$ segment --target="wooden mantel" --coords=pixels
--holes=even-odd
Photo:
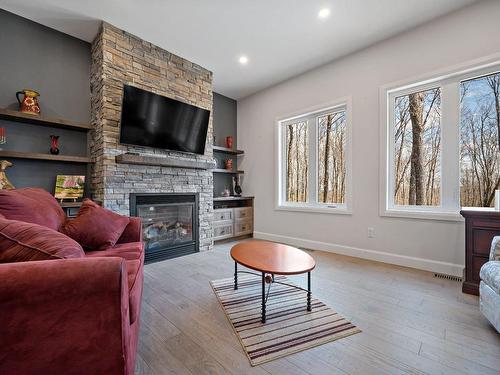
[[[140,165],[157,166],[181,168],[194,169],[212,169],[216,167],[215,161],[211,161],[191,159],[183,159],[178,157],[166,156],[143,155],[131,153],[125,153],[116,156],[115,159],[116,163],[121,164],[131,164]]]

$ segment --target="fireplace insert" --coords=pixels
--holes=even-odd
[[[158,261],[198,252],[199,248],[198,223],[198,193],[163,193],[137,194],[130,194],[130,215],[140,217],[142,221],[143,238],[145,246],[145,262],[151,262]]]

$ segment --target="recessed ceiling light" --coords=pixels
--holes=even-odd
[[[318,17],[321,19],[326,19],[330,14],[330,9],[326,8],[322,8],[318,13]]]
[[[240,64],[245,65],[247,64],[249,60],[248,57],[243,55],[244,56],[240,56],[238,61],[239,61]]]

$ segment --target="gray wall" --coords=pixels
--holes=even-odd
[[[86,122],[90,122],[90,67],[91,59],[90,44],[0,9],[0,108],[19,109],[14,93],[25,88],[30,88],[39,91],[41,112],[45,115]],[[48,152],[50,144],[49,134],[60,135],[59,141],[61,154],[76,155],[87,155],[87,133],[42,127],[0,120],[0,125],[6,129],[7,144],[0,147],[4,150],[11,150],[29,152]],[[12,183],[17,187],[35,186],[44,188],[53,194],[56,174],[70,174],[87,175],[87,166],[79,164],[14,159],[10,159],[15,165],[7,170],[7,174]]]
[[[236,124],[237,118],[237,101],[214,92],[213,95],[213,112],[214,134],[216,141],[213,145],[225,147],[225,140],[226,136],[232,136],[234,140],[234,148],[237,144],[237,128]]]
[[[237,147],[237,102],[234,100],[214,92],[213,109],[213,118],[215,141],[215,145],[225,147],[225,142],[226,136],[232,136],[234,141],[233,149]],[[226,187],[230,189],[232,195],[232,175],[222,174],[214,174],[214,196],[220,196],[222,192]],[[236,157],[231,155],[214,152],[214,156],[217,161],[218,167],[223,169],[224,159],[231,158],[233,159],[233,165],[236,166],[237,162]]]

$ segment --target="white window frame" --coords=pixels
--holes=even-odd
[[[352,104],[351,97],[345,97],[330,103],[305,109],[276,118],[275,125],[275,209],[279,210],[336,214],[351,214],[352,200]],[[346,175],[344,204],[326,203],[321,203],[317,202],[318,187],[318,146],[317,132],[318,128],[317,117],[339,110],[345,110],[346,114],[346,126],[345,161]],[[289,124],[299,122],[304,119],[307,119],[309,141],[308,158],[309,162],[308,175],[308,202],[286,202],[286,189],[285,172],[286,174],[285,141],[286,143],[284,128]]]
[[[460,161],[459,157],[460,141],[460,85],[462,81],[480,77],[500,71],[500,53],[496,55],[457,66],[451,69],[383,86],[380,89],[380,147],[381,151],[380,164],[380,216],[441,220],[448,221],[463,221],[459,211],[469,209],[490,211],[495,209],[476,207],[469,208],[460,206]],[[397,97],[438,87],[441,89],[441,163],[440,206],[407,206],[395,205],[393,196],[394,186],[394,101]]]

